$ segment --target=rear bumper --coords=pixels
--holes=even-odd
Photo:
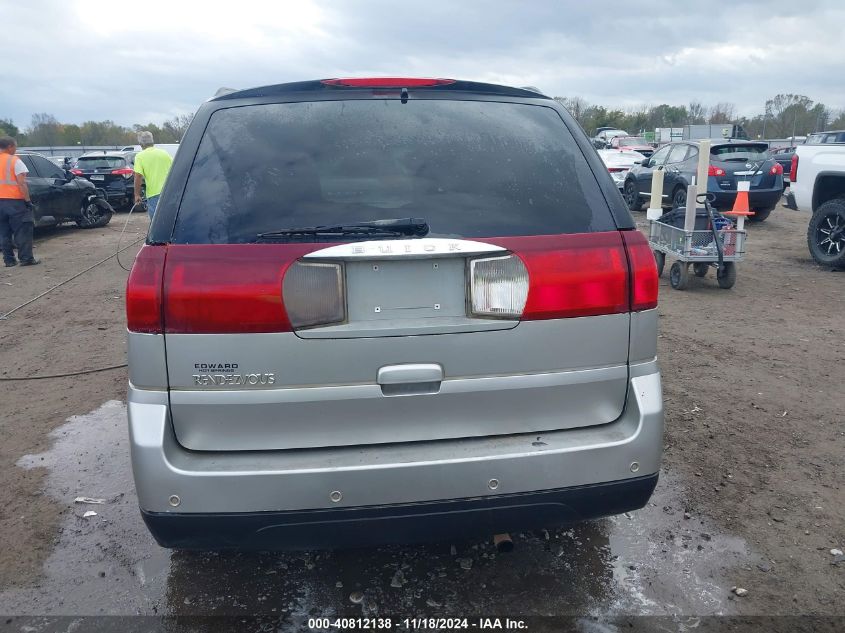
[[[663,411],[660,377],[655,360],[632,365],[624,411],[616,421],[601,425],[554,432],[338,448],[265,451],[211,452],[188,451],[178,444],[169,421],[167,392],[130,388],[128,400],[130,441],[134,475],[141,509],[154,536],[163,546],[204,548],[233,547],[260,541],[260,547],[295,547],[362,543],[368,530],[376,529],[373,539],[378,542],[416,540],[416,521],[427,524],[421,535],[428,539],[475,533],[485,533],[554,524],[641,508],[652,492],[662,453]],[[393,532],[377,529],[391,524]],[[178,506],[170,502],[177,495]]]
[[[749,194],[749,205],[752,209],[757,208],[769,208],[777,205],[783,193],[783,188],[778,188],[767,190],[752,190]],[[710,191],[715,197],[713,204],[714,207],[721,210],[729,210],[732,208],[736,198],[736,191]]]
[[[107,182],[103,181],[94,181],[89,178],[91,177],[81,176],[93,184],[96,188],[101,189],[105,192],[108,199],[121,199],[131,197],[134,191],[134,183],[130,180],[115,180]]]
[[[360,547],[391,543],[432,542],[552,526],[630,511],[645,506],[659,478],[656,474],[613,482],[536,492],[424,503],[323,510],[218,514],[142,513],[143,519],[159,544],[165,547],[183,549],[295,549]]]

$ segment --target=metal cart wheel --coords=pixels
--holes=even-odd
[[[736,265],[732,262],[725,262],[723,272],[717,272],[717,281],[720,288],[725,289],[729,289],[734,286],[736,279]]]
[[[665,263],[665,253],[658,251],[653,251],[654,255],[657,269],[657,276],[661,277],[664,269]]]
[[[670,271],[670,283],[673,288],[677,290],[684,290],[688,287],[689,277],[689,272],[688,263],[677,261],[672,264]]]
[[[693,263],[693,270],[696,277],[702,278],[706,276],[710,267],[710,265],[706,263]]]

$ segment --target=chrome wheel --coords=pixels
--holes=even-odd
[[[845,250],[845,220],[838,214],[832,214],[823,218],[819,224],[817,230],[817,237],[820,250],[831,256],[835,256],[841,253]]]

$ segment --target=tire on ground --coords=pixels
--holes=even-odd
[[[672,198],[672,209],[682,208],[686,207],[686,189],[682,187],[678,187],[673,191]]]
[[[623,197],[625,200],[626,204],[631,211],[641,211],[643,206],[643,200],[637,192],[635,183],[631,180],[627,180],[623,187]]]
[[[717,282],[720,288],[725,289],[729,289],[735,285],[737,273],[736,272],[736,266],[734,262],[725,262],[723,271],[717,271]]]
[[[684,290],[688,287],[689,279],[689,267],[688,263],[677,261],[672,264],[670,271],[670,285],[677,290]]]
[[[660,277],[662,276],[665,265],[665,253],[658,251],[654,251],[654,255],[657,269],[657,276]]]
[[[845,198],[834,198],[824,203],[817,208],[809,222],[807,234],[808,248],[813,258],[818,264],[838,269],[845,269]]]
[[[76,221],[77,226],[86,229],[99,228],[105,226],[110,222],[113,212],[112,208],[106,201],[99,199],[95,199],[88,201],[83,201],[82,214]]]

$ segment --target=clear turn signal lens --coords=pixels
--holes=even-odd
[[[501,257],[478,258],[470,261],[470,278],[471,312],[472,316],[482,316],[504,318],[519,318],[522,314],[526,304],[529,286],[528,272],[520,258],[514,255]]]

